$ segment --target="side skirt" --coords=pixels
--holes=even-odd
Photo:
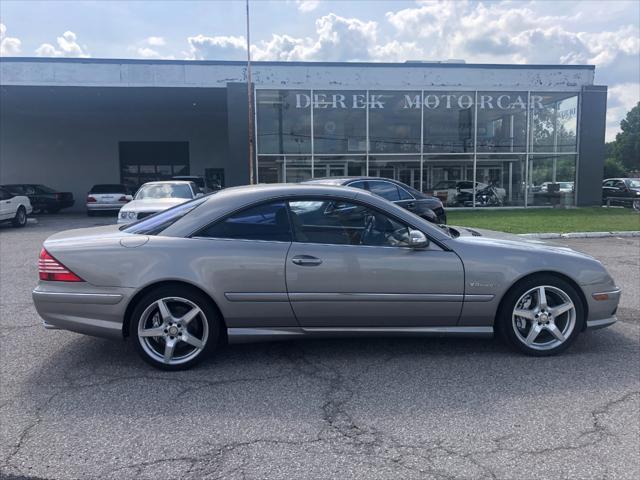
[[[473,327],[459,326],[451,326],[449,327],[320,327],[297,328],[293,327],[247,328],[229,328],[227,332],[229,343],[244,343],[268,341],[281,341],[289,339],[311,338],[381,336],[453,336],[476,337],[489,337],[493,336],[494,331],[492,326],[477,326]]]

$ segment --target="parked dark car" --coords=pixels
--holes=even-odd
[[[3,186],[15,195],[20,195],[28,197],[32,205],[34,212],[41,212],[56,213],[65,208],[71,207],[74,203],[74,199],[71,192],[60,192],[41,184],[12,184]]]
[[[382,197],[402,207],[433,223],[446,224],[447,219],[445,210],[442,201],[436,197],[427,195],[401,182],[387,178],[373,177],[328,177],[324,178],[311,180],[303,183],[325,184],[334,185],[340,185],[363,189]]]
[[[635,210],[640,211],[640,178],[613,178],[603,180],[603,204],[620,205],[631,207]]]

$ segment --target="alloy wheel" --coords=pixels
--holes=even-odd
[[[188,362],[198,356],[206,346],[209,334],[209,328],[206,316],[201,308],[190,300],[180,297],[165,297],[157,300],[150,304],[143,312],[138,323],[138,340],[143,349],[153,360],[166,365],[178,365]]]
[[[640,200],[636,199],[637,200],[633,200],[632,205],[633,209],[636,211],[640,211]]]
[[[558,287],[547,285],[532,287],[520,297],[516,303],[512,315],[512,327],[519,341],[528,347],[537,350],[551,350],[562,344],[571,336],[576,324],[576,308],[569,295]]]

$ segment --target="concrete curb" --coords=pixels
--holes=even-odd
[[[618,231],[616,232],[582,232],[560,233],[539,233],[519,234],[519,236],[536,239],[553,239],[576,238],[601,238],[624,237],[640,237],[640,231]]]

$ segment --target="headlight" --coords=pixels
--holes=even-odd
[[[137,217],[137,213],[132,211],[121,211],[120,214],[120,218],[123,219],[136,219]]]

